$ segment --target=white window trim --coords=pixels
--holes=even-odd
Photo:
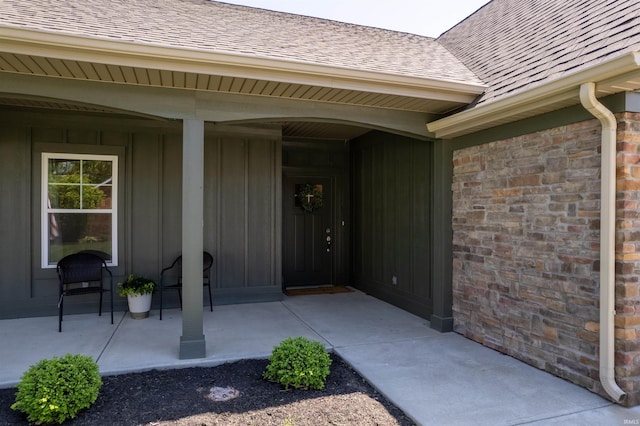
[[[90,160],[107,161],[112,161],[112,200],[111,209],[92,209],[91,212],[96,213],[110,213],[112,216],[112,260],[106,264],[109,266],[118,266],[118,202],[118,155],[86,154],[61,153],[43,152],[41,166],[41,268],[46,269],[56,268],[56,264],[48,264],[49,254],[48,249],[49,245],[48,238],[49,238],[48,179],[48,165],[50,159]],[[77,209],[53,209],[57,213],[75,212]]]

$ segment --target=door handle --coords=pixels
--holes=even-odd
[[[332,239],[330,233],[331,233],[331,229],[327,227],[325,233],[327,234],[326,237],[326,251],[329,252],[331,251],[331,241]]]

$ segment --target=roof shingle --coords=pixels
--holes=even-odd
[[[205,0],[28,0],[0,0],[0,27],[10,27],[124,42],[207,52],[236,54],[408,76],[479,84],[483,84],[465,65],[433,38],[374,28]]]
[[[498,99],[522,90],[538,86],[584,68],[598,64],[627,52],[640,50],[640,2],[636,0],[494,0],[439,37],[439,41],[490,86],[477,104]]]

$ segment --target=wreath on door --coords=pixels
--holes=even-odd
[[[323,194],[321,190],[318,185],[313,185],[308,183],[301,186],[295,196],[298,200],[302,209],[308,212],[312,212],[323,207]]]

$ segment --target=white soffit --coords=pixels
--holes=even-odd
[[[470,104],[486,87],[480,84],[382,73],[248,55],[209,52],[153,46],[11,28],[0,28],[0,71],[45,75],[54,77],[106,81],[125,84],[150,85],[241,93],[362,105],[437,113],[443,113]]]

